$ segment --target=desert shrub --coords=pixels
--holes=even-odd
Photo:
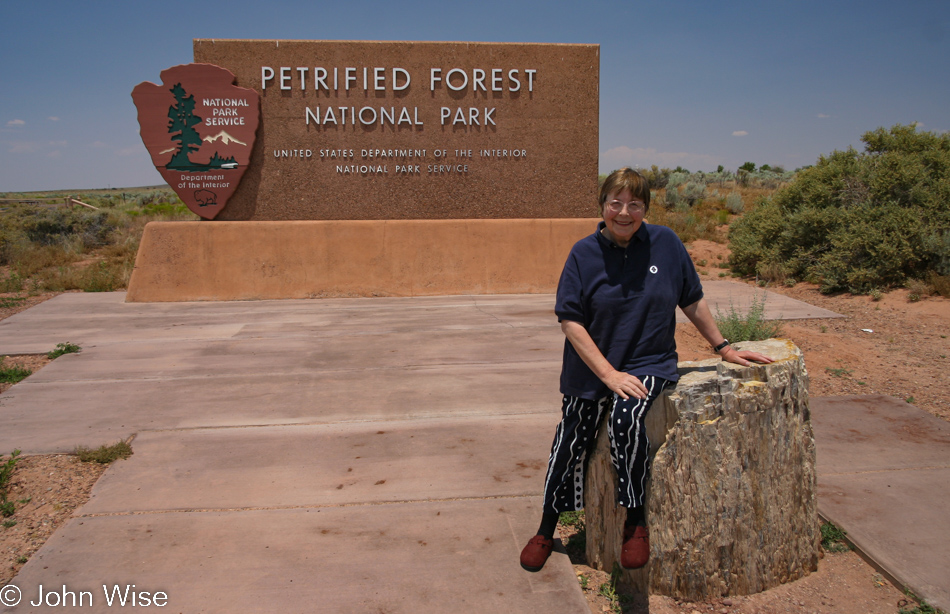
[[[680,200],[678,205],[672,208],[652,205],[646,220],[648,223],[666,226],[670,228],[685,242],[702,239],[720,242],[725,242],[725,234],[719,231],[718,208],[708,203],[695,208],[689,208],[685,201]],[[671,191],[667,195],[675,192]]]
[[[136,196],[134,201],[137,206],[144,207],[156,204],[167,203],[171,197],[165,190],[153,190],[155,191],[144,192]]]
[[[739,214],[743,211],[744,207],[742,196],[737,192],[732,192],[725,198],[725,208],[730,212],[734,214]]]
[[[126,261],[98,261],[84,266],[70,266],[62,265],[57,267],[44,269],[36,274],[36,278],[40,287],[48,291],[58,291],[81,290],[87,292],[111,292],[126,287],[134,264]]]
[[[81,257],[63,245],[37,245],[26,242],[17,245],[11,257],[11,264],[21,278],[25,279],[33,276],[39,272],[52,267],[64,266],[76,261]]]
[[[798,173],[795,180],[731,225],[732,269],[742,275],[753,275],[776,263],[782,264],[788,275],[819,283],[825,292],[844,290],[863,294],[875,288],[898,287],[913,278],[926,278],[927,271],[936,269],[949,250],[944,238],[950,229],[950,136],[916,131],[913,126],[897,126],[866,133],[862,138],[866,146],[863,154],[851,149],[820,157],[817,164]]]
[[[103,246],[108,243],[110,234],[116,230],[118,226],[115,220],[108,212],[59,208],[54,209],[41,209],[25,212],[21,219],[21,227],[27,239],[34,244],[46,246],[67,244],[71,238],[77,240],[86,248]]]
[[[656,190],[659,190],[667,187],[672,170],[665,168],[661,169],[656,165],[652,165],[649,170],[641,169],[641,173],[649,182],[651,187]]]
[[[667,185],[667,189],[675,189],[687,182],[689,179],[689,173],[683,172],[672,172],[669,176]]]
[[[941,275],[933,271],[931,271],[928,277],[928,281],[936,293],[946,298],[950,298],[950,275]]]
[[[916,300],[922,298],[931,296],[935,289],[927,282],[923,280],[911,279],[906,282],[905,286],[909,292],[909,296],[916,296]]]
[[[668,186],[665,192],[664,203],[666,207],[671,209],[675,208],[683,201],[677,188]]]
[[[932,265],[932,270],[939,275],[946,276],[950,276],[950,231],[945,231],[939,234],[935,233],[931,238],[931,241],[934,247],[935,255]]]
[[[699,201],[706,197],[706,188],[705,183],[700,182],[691,181],[685,185],[683,192],[683,197],[688,203],[692,207]]]

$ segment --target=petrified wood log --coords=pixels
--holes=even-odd
[[[643,570],[623,572],[620,583],[639,592],[660,594],[690,600],[756,593],[799,578],[817,569],[820,538],[817,515],[815,449],[808,407],[808,377],[800,350],[791,341],[777,339],[736,344],[738,348],[762,352],[777,360],[773,364],[742,367],[716,359],[679,363],[680,382],[655,402],[646,420],[653,458],[647,497],[647,513],[651,545],[651,561]],[[589,464],[585,485],[588,564],[610,572],[619,558],[625,510],[616,505],[616,474],[611,463],[606,428],[601,428]]]

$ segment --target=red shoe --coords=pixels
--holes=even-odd
[[[529,541],[521,553],[520,560],[521,566],[526,570],[530,572],[536,572],[541,570],[552,552],[554,543],[553,539],[548,539],[541,535],[534,535]]]
[[[624,532],[621,556],[621,566],[625,569],[638,569],[644,567],[647,563],[649,559],[650,550],[648,528],[640,526],[633,527],[625,527]]]

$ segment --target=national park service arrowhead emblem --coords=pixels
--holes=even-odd
[[[161,71],[162,85],[147,82],[139,83],[131,93],[137,109],[141,136],[158,171],[191,211],[205,219],[213,219],[224,207],[235,191],[249,163],[260,119],[259,94],[254,90],[235,86],[235,75],[226,69],[210,64],[186,64]]]

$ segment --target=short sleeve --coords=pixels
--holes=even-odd
[[[573,249],[564,266],[558,285],[556,297],[555,311],[559,322],[565,320],[587,323],[583,306],[583,288],[577,258]]]
[[[683,285],[678,304],[681,309],[693,304],[703,298],[704,294],[699,276],[686,248],[678,238],[679,248],[683,279]]]

